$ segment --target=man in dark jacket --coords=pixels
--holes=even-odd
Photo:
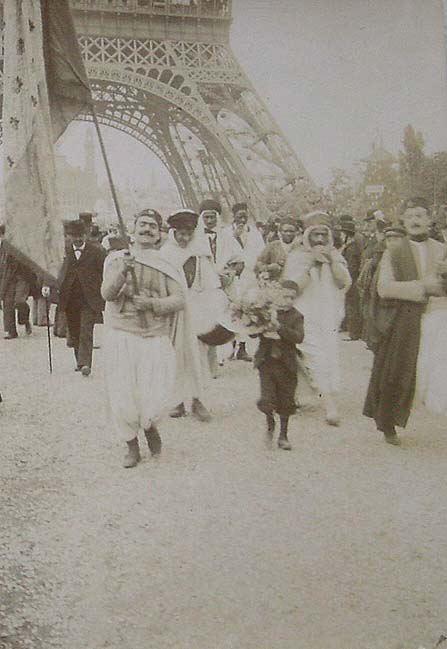
[[[355,223],[350,215],[342,215],[340,219],[342,243],[340,251],[347,263],[348,269],[352,280],[352,284],[345,296],[345,319],[344,324],[349,336],[350,340],[355,341],[360,339],[362,332],[362,319],[359,294],[357,284],[357,280],[359,276],[362,262],[363,242],[361,236],[356,233]]]
[[[271,279],[279,279],[282,277],[286,263],[288,254],[299,246],[300,242],[298,238],[299,227],[298,220],[291,217],[284,217],[281,221],[279,231],[279,239],[270,241],[265,247],[259,256],[255,265],[254,271],[257,276],[264,274],[268,274]]]
[[[5,338],[7,340],[18,338],[16,319],[16,309],[17,311],[19,325],[24,325],[26,333],[29,336],[32,332],[30,320],[30,308],[26,301],[37,281],[34,273],[21,263],[19,261],[14,254],[14,250],[5,239],[5,225],[0,223],[0,299],[2,302]]]
[[[71,343],[73,346],[77,364],[76,371],[81,371],[83,376],[89,376],[91,372],[94,324],[102,322],[102,312],[104,308],[104,302],[101,296],[101,289],[105,251],[88,241],[85,226],[81,221],[74,221],[66,226],[67,243],[63,265],[59,277],[59,307],[66,315],[67,325]]]

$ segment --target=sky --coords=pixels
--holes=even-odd
[[[442,0],[234,0],[233,50],[302,161],[317,182],[327,182],[333,167],[348,168],[367,154],[374,139],[382,137],[384,145],[393,152],[399,149],[404,127],[410,123],[424,134],[428,150],[447,149],[447,61],[444,38]]]
[[[320,185],[328,184],[333,168],[351,169],[368,155],[374,140],[380,140],[391,153],[399,151],[404,127],[410,123],[425,136],[427,152],[447,150],[447,61],[444,38],[442,0],[233,0],[232,49],[285,135],[315,181]],[[143,145],[116,131],[104,129],[114,173],[125,186],[146,184],[149,176],[160,185],[172,186],[172,182],[162,166]],[[87,125],[72,124],[58,148],[71,160],[82,160],[82,131]]]

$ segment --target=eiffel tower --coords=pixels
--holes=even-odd
[[[124,132],[143,143],[160,159],[173,178],[184,206],[196,208],[204,197],[217,197],[228,209],[236,200],[249,200],[257,217],[264,220],[268,214],[267,199],[269,192],[292,192],[304,195],[313,191],[313,183],[233,54],[230,45],[230,30],[232,19],[232,0],[70,0],[71,6],[88,75],[90,79],[100,122]],[[91,116],[83,115],[80,119],[91,120]]]

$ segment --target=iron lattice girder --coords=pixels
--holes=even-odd
[[[95,80],[92,84],[98,114],[101,122],[132,135],[147,146],[161,160],[173,177],[183,196],[187,190],[187,198],[190,206],[196,206],[201,197],[207,194],[210,190],[203,181],[207,177],[203,168],[203,178],[200,178],[200,170],[191,163],[191,159],[199,159],[198,150],[205,148],[210,164],[214,169],[218,169],[222,177],[221,186],[222,191],[226,190],[225,201],[230,204],[230,188],[238,186],[241,193],[240,180],[231,160],[216,138],[210,135],[208,129],[200,125],[197,120],[175,107],[169,102],[126,85]],[[186,128],[197,138],[198,146],[188,148],[177,138],[170,135],[169,129],[173,127],[178,131],[179,126]],[[91,119],[87,114],[79,119]]]
[[[124,12],[117,8],[112,13],[109,8],[119,1],[107,2],[108,14],[114,13],[115,36],[92,32],[85,19],[106,0],[72,0],[72,6],[86,5],[74,14],[78,25],[80,43],[88,74],[97,99],[101,121],[127,133],[146,145],[160,158],[173,176],[182,195],[187,192],[190,201],[192,191],[203,195],[209,193],[211,180],[219,185],[226,202],[249,196],[260,212],[265,211],[265,178],[274,179],[277,187],[290,185],[307,191],[313,188],[311,180],[235,58],[226,40],[215,42],[212,27],[206,39],[181,40],[169,37],[169,29],[174,27],[174,19],[166,22],[166,38],[129,38],[129,22],[124,23]],[[187,128],[201,144],[182,143],[180,134],[172,131],[173,123]],[[129,8],[136,0],[118,0]],[[151,19],[143,18],[150,36]],[[148,0],[147,6],[150,10],[156,3]],[[167,127],[164,119],[169,113],[169,122]],[[95,26],[100,27],[102,21],[96,21]],[[216,182],[220,173],[223,179]],[[200,162],[201,172],[196,171]],[[174,33],[179,33],[178,24]],[[226,114],[229,119],[221,119]]]
[[[143,41],[132,39],[90,37],[81,37],[84,57],[87,61],[90,77],[97,78],[109,74],[111,78],[117,78],[124,67],[128,75],[132,73],[137,76],[127,81],[133,85],[138,85],[155,94],[159,94],[187,110],[213,131],[217,137],[226,138],[231,147],[234,128],[227,133],[216,133],[216,118],[223,108],[232,111],[245,121],[247,129],[253,132],[251,151],[252,157],[258,156],[260,161],[268,162],[280,177],[279,182],[283,185],[297,182],[299,178],[309,181],[309,177],[294,155],[266,110],[254,94],[253,88],[228,48],[221,45],[203,43],[165,42],[150,39]],[[188,103],[180,96],[180,102],[175,100],[175,93],[169,93],[164,85],[191,98]],[[219,83],[216,83],[215,74],[216,68],[220,73]],[[115,74],[111,75],[111,67],[116,63]],[[250,100],[243,97],[247,93],[253,105],[250,111]],[[257,144],[262,143],[262,152]],[[207,72],[204,81],[203,72]]]
[[[115,64],[136,73],[158,79],[163,72],[167,83],[182,87],[186,82],[201,83],[227,83],[245,88],[249,86],[248,81],[234,58],[226,47],[220,44],[177,41],[144,40],[119,37],[113,38],[101,36],[84,36],[80,35],[81,48],[85,62],[111,65]]]
[[[159,16],[197,20],[196,19],[230,20],[232,12],[232,0],[197,0],[193,3],[180,2],[176,0],[70,0],[70,4],[73,10],[87,12],[105,12],[137,15],[144,16]]]
[[[165,165],[171,173],[172,169],[169,163],[169,158],[163,145],[163,130],[160,126],[159,116],[166,107],[161,107],[161,100],[149,101],[145,94],[130,87],[117,84],[100,82],[92,82],[92,88],[98,117],[102,123],[127,133],[146,145]],[[91,120],[91,115],[81,115],[79,119]]]

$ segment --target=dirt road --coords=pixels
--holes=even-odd
[[[447,435],[445,422],[417,411],[407,431],[403,448],[387,446],[360,413],[371,360],[361,343],[342,343],[345,384],[342,396],[343,424],[338,430],[325,425],[320,411],[305,410],[293,418],[291,429],[292,453],[266,448],[262,416],[256,411],[257,375],[246,362],[231,362],[211,385],[209,399],[214,415],[212,424],[200,424],[191,419],[165,421],[161,427],[165,450],[158,461],[145,456],[141,465],[130,471],[121,468],[123,449],[106,421],[101,366],[101,350],[97,350],[93,375],[86,379],[73,371],[72,354],[63,341],[55,339],[55,373],[48,376],[44,329],[37,329],[32,337],[0,342],[2,391],[5,399],[0,416],[2,447],[0,458],[0,649],[401,649],[431,648],[447,629]]]

